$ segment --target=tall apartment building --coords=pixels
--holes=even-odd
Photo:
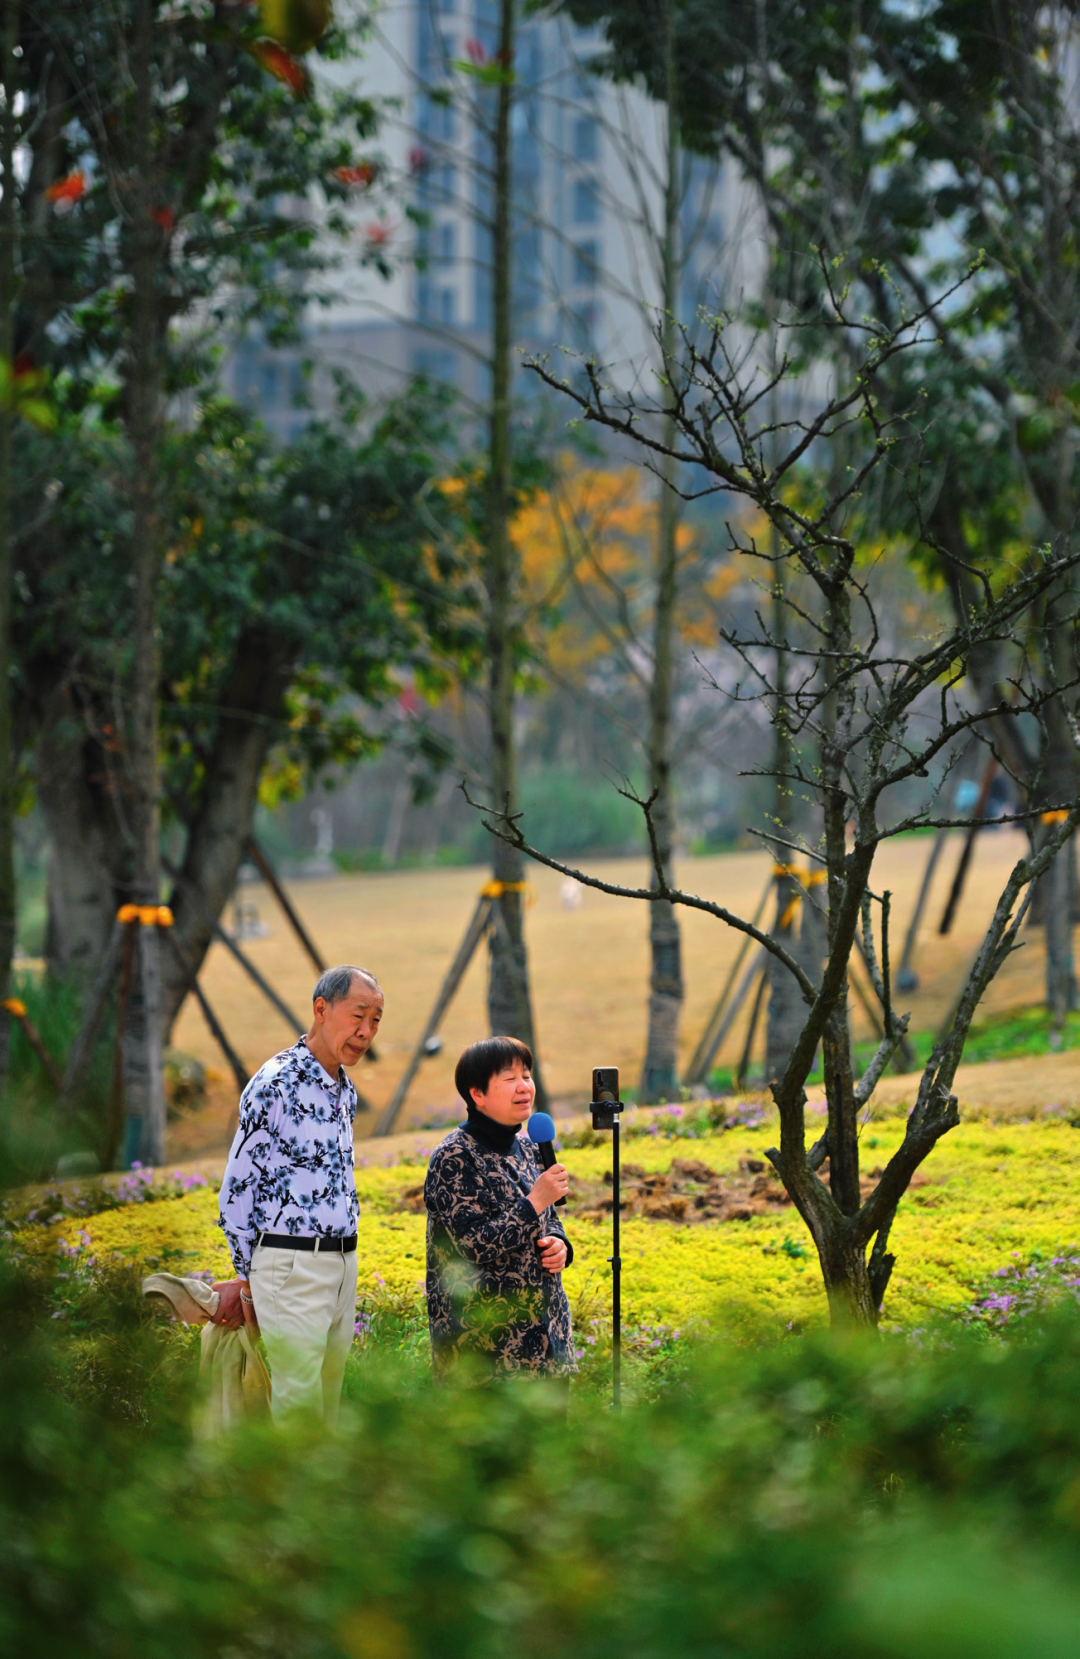
[[[230,389],[284,438],[309,418],[294,402],[304,383],[300,359],[345,367],[376,396],[420,373],[457,387],[465,406],[484,394],[491,304],[491,122],[495,93],[483,80],[484,67],[495,60],[498,10],[494,0],[385,0],[363,59],[335,67],[335,76],[386,102],[380,148],[385,199],[360,194],[354,208],[355,235],[333,275],[334,303],[312,314],[302,351],[275,351],[253,337],[240,343],[229,369]],[[625,380],[646,377],[656,356],[651,336],[660,289],[656,228],[661,221],[664,114],[638,93],[614,89],[587,72],[598,42],[558,18],[524,17],[518,38],[512,132],[514,167],[514,326],[517,343],[538,351],[590,349]],[[689,251],[679,311],[689,321],[700,303],[713,304],[733,279],[732,256],[747,244],[738,186],[716,169],[698,162],[690,168],[682,218]],[[363,257],[376,251],[392,273],[382,277]],[[316,376],[316,403],[326,395],[325,377]]]

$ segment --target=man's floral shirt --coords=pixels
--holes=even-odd
[[[253,1251],[261,1231],[311,1236],[348,1237],[356,1234],[359,1210],[354,1178],[353,1121],[357,1108],[357,1092],[342,1069],[333,1081],[302,1040],[268,1060],[248,1083],[239,1103],[239,1122],[220,1190],[220,1220],[238,1276],[247,1278]]]
[[[533,1144],[520,1136],[506,1155],[484,1147],[462,1126],[444,1138],[431,1157],[423,1194],[427,1211],[427,1299],[435,1378],[446,1379],[463,1356],[483,1373],[543,1372],[558,1375],[576,1371],[570,1311],[560,1275],[544,1272],[536,1245],[540,1236],[554,1235],[568,1242],[554,1206],[538,1216],[526,1196],[542,1172]]]

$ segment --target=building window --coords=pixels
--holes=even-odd
[[[572,130],[572,151],[574,158],[580,161],[591,162],[598,158],[598,124],[592,116],[579,116],[574,119]]]
[[[455,111],[452,105],[450,92],[440,89],[424,97],[421,103],[419,127],[423,134],[435,141],[449,142],[454,140],[456,133]]]
[[[593,287],[596,283],[599,258],[598,244],[593,240],[574,245],[573,251],[572,279],[573,285]]]
[[[456,316],[456,294],[453,288],[444,288],[439,291],[438,300],[439,321],[444,324],[454,324]]]
[[[446,266],[453,264],[456,258],[456,226],[452,223],[442,223],[435,228],[433,239],[433,251],[435,264]]]
[[[448,350],[427,347],[417,352],[413,361],[413,372],[427,379],[452,383],[459,382],[460,367],[456,353]]]
[[[593,178],[587,177],[576,180],[573,187],[573,201],[572,212],[574,222],[578,224],[596,224],[599,218],[599,195],[597,181]]]
[[[596,307],[590,304],[571,308],[570,314],[571,342],[576,350],[589,350],[594,343],[597,330],[598,315]]]

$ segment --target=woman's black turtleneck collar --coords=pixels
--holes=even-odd
[[[471,1101],[467,1107],[468,1117],[462,1127],[487,1149],[505,1155],[513,1149],[520,1125],[501,1125],[479,1110]]]

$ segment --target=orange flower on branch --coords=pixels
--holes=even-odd
[[[259,40],[250,47],[252,54],[263,69],[288,86],[297,96],[306,97],[310,91],[310,81],[306,70],[296,58],[284,48],[270,40]]]
[[[375,182],[378,175],[378,166],[372,162],[364,162],[355,165],[338,167],[333,170],[333,177],[346,186],[361,188],[366,188]]]
[[[154,220],[163,230],[168,231],[172,229],[177,221],[174,211],[169,206],[162,206],[153,210],[152,216]]]
[[[87,187],[86,175],[78,168],[61,180],[56,181],[45,190],[45,199],[59,212],[67,212],[86,193]]]

